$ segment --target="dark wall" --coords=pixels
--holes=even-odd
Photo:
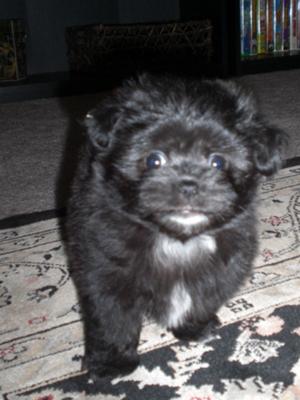
[[[179,0],[119,0],[119,23],[134,23],[145,22],[166,21],[179,20]]]
[[[26,22],[28,35],[27,42],[27,71],[29,75],[69,70],[65,38],[65,28],[69,26],[83,25],[101,23],[107,24],[128,23],[151,21],[174,20],[179,19],[179,0],[58,0],[0,0],[0,18],[24,18]]]
[[[116,23],[118,19],[118,13],[117,0],[51,0],[26,0],[27,21],[29,34],[27,49],[28,59],[28,74],[32,74],[62,71],[68,70],[67,51],[65,40],[65,28],[69,26],[98,23]]]
[[[21,18],[25,17],[25,0],[0,0],[0,19]]]

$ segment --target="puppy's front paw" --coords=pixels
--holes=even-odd
[[[139,358],[137,354],[135,355],[123,355],[116,359],[111,361],[104,364],[98,361],[92,360],[87,358],[85,364],[88,371],[88,379],[90,383],[96,382],[98,380],[105,377],[112,378],[119,376],[130,374],[132,372],[138,367],[139,363]]]
[[[173,334],[177,339],[187,341],[198,341],[202,340],[211,335],[215,333],[216,329],[220,326],[220,322],[217,316],[213,316],[212,318],[206,321],[192,321],[194,322],[188,321],[183,325],[177,328],[173,328],[172,331]]]

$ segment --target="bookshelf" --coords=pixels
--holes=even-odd
[[[232,8],[229,13],[234,20],[231,26],[235,27],[231,30],[232,40],[235,50],[235,55],[231,55],[233,74],[241,74],[261,72],[266,72],[279,69],[300,68],[300,0],[234,0],[231,4]],[[230,26],[230,20],[227,25]]]
[[[94,21],[117,24],[122,22],[112,3],[111,8],[107,8],[105,0],[87,0],[89,7],[81,8],[81,0],[76,0],[79,8],[75,7],[70,11],[71,15],[69,19],[61,18],[54,18],[56,25],[49,22],[40,24],[40,16],[46,16],[43,6],[38,13],[35,8],[30,18],[22,8],[16,10],[5,7],[7,13],[4,18],[24,18],[29,31],[27,49],[28,77],[22,80],[6,82],[0,80],[0,102],[13,101],[34,98],[89,93],[105,89],[111,84],[108,80],[91,75],[75,74],[69,71],[66,59],[66,50],[64,46],[65,28],[71,24],[86,25]],[[279,1],[286,5],[296,1],[298,11],[300,7],[300,0],[213,0],[209,1],[189,0],[168,0],[164,6],[164,22],[176,20],[180,21],[199,20],[208,19],[212,25],[212,61],[205,72],[209,76],[227,77],[251,73],[266,72],[282,69],[300,68],[300,41],[298,48],[264,52],[252,54],[242,54],[241,29],[243,29],[244,20],[241,24],[241,5],[246,1],[253,3],[272,1],[273,3]],[[53,1],[48,0],[42,3],[47,4],[53,15],[63,16],[66,8],[63,2],[53,5]],[[43,52],[44,46],[40,39],[41,31],[51,45],[51,49],[57,49],[57,51]],[[141,14],[139,19],[145,19],[149,18],[146,12],[147,8],[141,6],[137,9]],[[300,10],[296,24],[299,34],[300,32]],[[161,9],[159,5],[156,17],[161,20]],[[60,46],[56,46],[56,38],[60,38]],[[140,0],[132,0],[135,4],[140,5]],[[202,77],[202,72],[196,68],[198,75]],[[148,4],[147,0],[143,0],[142,4]],[[39,1],[34,0],[35,7]],[[183,60],[185,65],[191,66]],[[157,0],[158,5],[163,4]],[[91,5],[95,6],[97,10],[94,9]],[[136,18],[135,13],[132,18]]]

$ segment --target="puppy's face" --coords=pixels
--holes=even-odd
[[[117,174],[121,173],[126,182],[133,182],[123,194],[127,201],[128,209],[143,219],[150,220],[158,225],[163,230],[174,236],[183,237],[189,237],[214,226],[224,223],[234,215],[239,207],[245,190],[244,185],[251,168],[248,150],[233,136],[221,126],[205,124],[189,128],[178,122],[164,124],[158,128],[143,134],[138,133],[131,138],[130,144],[126,143],[117,162]]]
[[[280,135],[278,131],[270,130],[258,120],[249,98],[239,99],[236,87],[219,83],[204,85],[198,97],[192,92],[176,98],[173,91],[172,101],[168,97],[169,89],[160,87],[161,97],[157,97],[158,87],[145,88],[145,83],[119,93],[117,112],[111,102],[105,117],[110,114],[110,127],[109,132],[103,132],[99,125],[105,113],[105,107],[89,115],[87,123],[101,173],[111,204],[115,201],[115,206],[139,218],[156,224],[160,230],[172,236],[184,239],[216,227],[222,226],[248,207],[254,195],[258,176],[262,174],[270,174],[278,168],[280,159],[277,149]],[[248,107],[248,113],[241,109],[240,100]],[[156,101],[146,90],[156,92]],[[108,110],[113,108],[114,112],[109,114]]]

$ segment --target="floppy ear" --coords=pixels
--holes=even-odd
[[[255,166],[257,171],[263,175],[269,176],[276,172],[280,168],[282,164],[282,160],[283,152],[285,146],[287,142],[287,136],[284,132],[277,128],[271,127],[266,125],[262,125],[254,135],[253,139],[254,151],[254,160]]]
[[[99,151],[103,150],[109,146],[113,132],[113,129],[119,117],[118,108],[116,104],[111,103],[104,101],[96,108],[87,113],[84,121],[84,125],[86,128],[88,137],[93,147]]]
[[[266,123],[258,111],[258,107],[255,99],[251,91],[246,90],[231,82],[230,82],[223,86],[236,98],[236,105],[235,116],[237,124],[247,139],[246,139],[252,148],[254,164],[257,171],[263,175],[271,175],[274,173],[281,167],[282,163],[283,152],[287,142],[287,134],[281,130]]]

